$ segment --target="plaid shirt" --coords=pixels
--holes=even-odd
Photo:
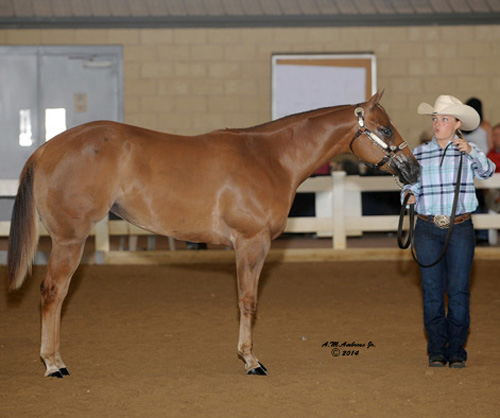
[[[423,215],[451,215],[458,168],[460,160],[460,152],[449,142],[445,152],[439,145],[434,137],[430,142],[419,146],[414,149],[414,154],[421,167],[421,175],[419,181],[412,185],[405,185],[402,191],[402,200],[406,191],[410,190],[416,197],[417,201],[415,208],[416,212]],[[456,212],[457,215],[475,211],[478,205],[474,184],[474,177],[481,179],[486,179],[492,176],[495,171],[495,164],[480,151],[476,145],[469,143],[472,148],[470,155],[464,154],[460,191]]]

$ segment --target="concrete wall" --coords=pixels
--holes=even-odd
[[[373,52],[377,59],[377,84],[380,89],[385,89],[383,104],[401,133],[412,145],[416,145],[422,132],[430,126],[427,118],[416,115],[416,109],[421,100],[433,103],[438,94],[453,94],[463,101],[474,95],[482,99],[486,119],[493,123],[500,122],[500,25],[491,26],[332,28],[161,29],[57,30],[0,30],[0,45],[120,44],[124,47],[124,105],[126,122],[162,131],[181,134],[195,134],[226,127],[245,127],[271,120],[271,54],[276,53],[338,53]]]

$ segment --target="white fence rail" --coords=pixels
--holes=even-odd
[[[333,233],[333,249],[346,249],[346,236],[357,235],[361,232],[397,231],[399,215],[363,216],[361,212],[361,192],[368,192],[399,191],[399,187],[391,176],[376,176],[372,177],[364,176],[346,176],[345,172],[333,172],[331,177],[317,177],[309,179],[299,187],[298,192],[305,192],[328,193],[331,197],[332,210],[330,216],[325,218],[289,218],[286,232],[328,231]],[[477,214],[473,215],[474,224],[476,229],[500,229],[500,214]],[[482,181],[476,181],[476,188],[481,189],[500,189],[500,173],[496,173],[490,179]]]
[[[332,236],[332,248],[339,250],[345,249],[347,236],[358,235],[363,232],[388,231],[397,231],[399,215],[369,216],[363,216],[361,212],[361,192],[398,191],[398,187],[392,177],[382,177],[346,176],[345,172],[333,172],[331,176],[316,177],[306,180],[298,189],[299,193],[309,193],[324,194],[329,202],[328,208],[325,215],[314,217],[299,217],[289,218],[285,232],[302,233],[325,233]],[[96,251],[107,253],[110,249],[110,236],[126,236],[151,235],[151,233],[123,221],[104,219],[91,231],[96,241]],[[473,215],[474,224],[476,229],[500,229],[500,214],[494,213]],[[0,197],[14,197],[17,192],[17,180],[0,180]],[[476,187],[481,189],[500,188],[500,173],[496,173],[493,177],[487,180],[476,182]],[[0,237],[7,237],[9,233],[10,221],[0,221]],[[46,235],[47,231],[41,226],[40,235]]]

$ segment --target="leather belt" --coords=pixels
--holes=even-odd
[[[424,221],[434,223],[438,227],[444,229],[448,228],[450,224],[450,217],[446,215],[422,215],[418,214],[417,217]],[[460,215],[456,216],[454,220],[454,224],[460,224],[466,221],[471,218],[471,213],[467,213]]]

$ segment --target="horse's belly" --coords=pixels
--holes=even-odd
[[[225,234],[221,225],[221,221],[209,203],[204,204],[198,200],[169,201],[159,199],[158,194],[155,199],[144,199],[140,197],[119,199],[111,209],[111,211],[133,224],[156,234],[173,237],[180,240],[226,245],[230,245],[230,239],[229,234]]]

